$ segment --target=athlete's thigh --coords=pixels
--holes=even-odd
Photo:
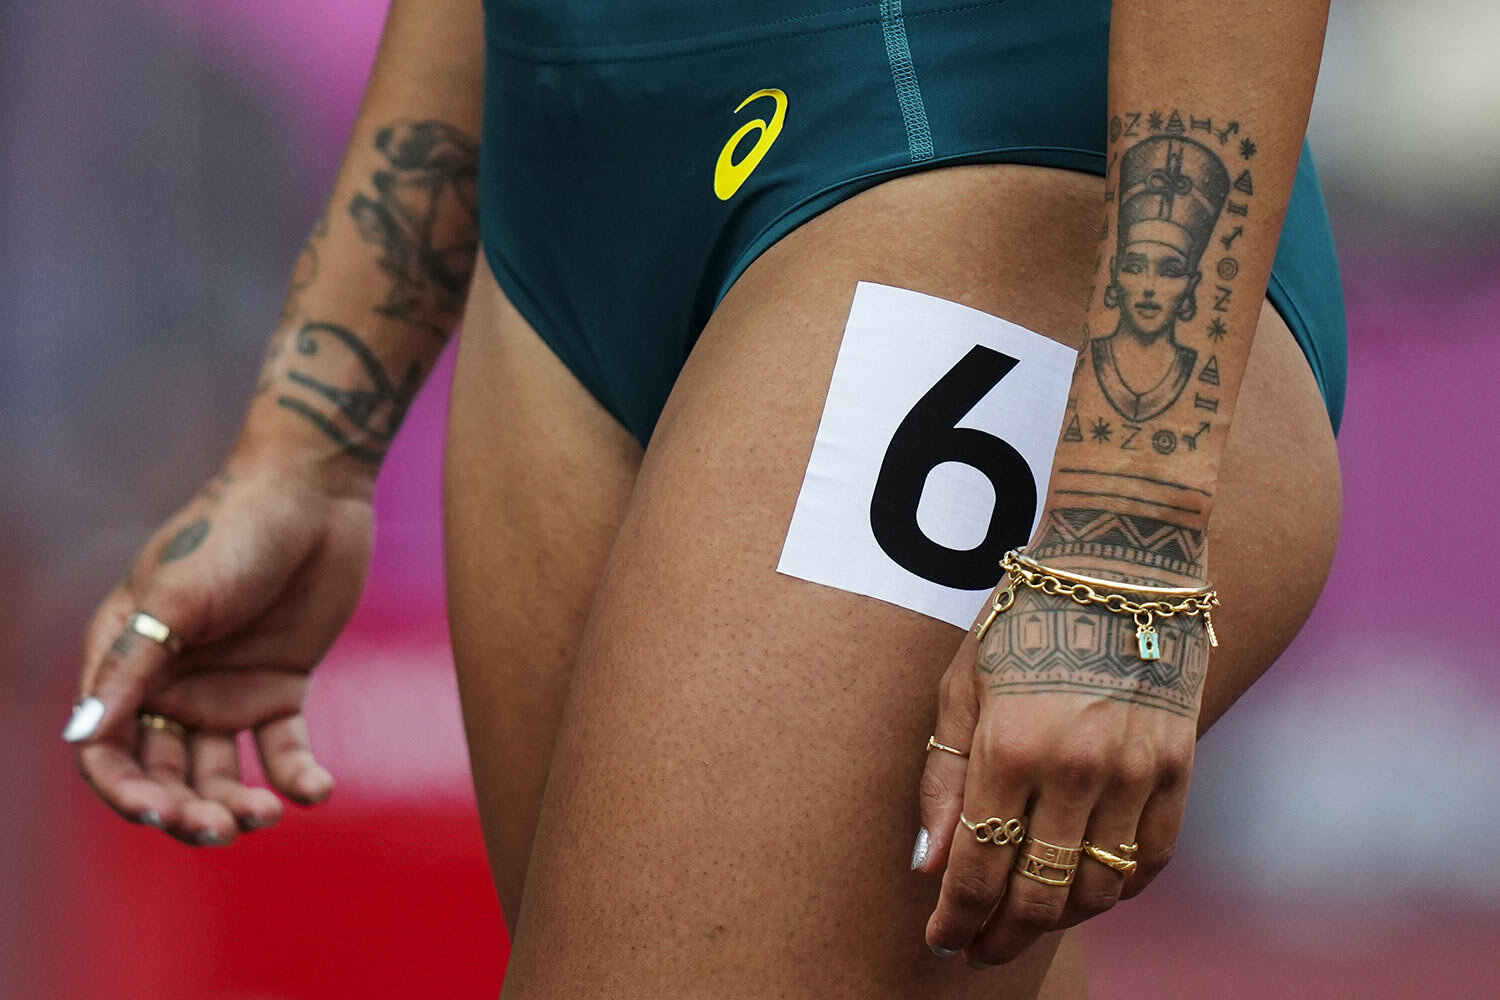
[[[575,379],[509,303],[481,261],[473,283],[453,382],[445,466],[445,527],[449,609],[453,647],[479,809],[493,871],[506,917],[514,926],[560,710],[584,620],[638,467],[641,448]]]
[[[874,280],[958,300],[1066,340],[1081,317],[1101,194],[1095,179],[1021,168],[975,167],[934,171],[879,186],[817,218],[762,256],[725,299],[683,372],[650,447],[583,639],[538,829],[528,894],[507,980],[509,998],[557,998],[604,991],[615,997],[1034,997],[1058,937],[1052,934],[1008,967],[977,974],[927,951],[922,927],[937,897],[937,881],[909,874],[922,746],[934,718],[936,684],[962,636],[959,629],[900,607],[778,574],[775,568],[809,455],[856,280]]]

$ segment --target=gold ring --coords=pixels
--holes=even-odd
[[[158,643],[174,654],[180,651],[182,647],[181,641],[168,626],[153,616],[143,611],[135,611],[127,619],[126,626],[129,630]]]
[[[1083,848],[1054,845],[1029,836],[1016,857],[1014,867],[1023,876],[1047,885],[1065,886],[1071,883],[1076,872]]]
[[[1138,862],[1129,857],[1138,848],[1137,844],[1120,845],[1121,856],[1106,850],[1086,839],[1083,843],[1082,848],[1090,857],[1128,877],[1138,868]]]
[[[180,723],[163,715],[152,713],[139,713],[138,722],[141,728],[170,732],[180,737],[185,737],[187,733],[187,728]]]
[[[930,736],[924,752],[929,752],[934,749],[944,751],[966,759],[969,757],[969,754],[955,748],[936,741],[935,736]]]
[[[1001,846],[1012,843],[1020,843],[1025,836],[1024,818],[1015,818],[1003,820],[997,817],[993,817],[977,822],[970,821],[961,813],[959,818],[961,823],[972,832],[980,843]]]

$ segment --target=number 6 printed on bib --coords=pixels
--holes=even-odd
[[[857,286],[813,449],[778,566],[781,573],[884,600],[967,629],[1002,574],[998,563],[1005,550],[1024,544],[1035,527],[1067,401],[1076,351],[1010,322],[950,301],[906,290],[861,281]]]

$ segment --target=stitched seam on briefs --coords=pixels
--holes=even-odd
[[[881,0],[882,27],[886,50],[907,136],[910,155],[914,163],[934,158],[934,151],[930,128],[916,75],[903,19],[901,0]]]
[[[488,51],[516,62],[539,65],[604,62],[631,62],[667,59],[702,52],[722,52],[867,26],[875,22],[870,18],[804,31],[769,35],[719,46],[707,45],[692,47],[692,43],[760,31],[814,18],[831,17],[868,10],[874,13],[882,4],[871,3],[795,16],[776,21],[723,31],[645,42],[563,45],[528,42],[487,35]],[[928,9],[906,14],[910,18],[957,13],[1009,4],[1014,0],[980,0],[936,9]],[[669,51],[654,51],[660,46],[672,46]]]

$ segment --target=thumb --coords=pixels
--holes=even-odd
[[[912,870],[926,873],[938,873],[944,870],[962,808],[969,754],[978,720],[978,700],[974,678],[974,666],[978,643],[971,632],[961,645],[940,686],[938,717],[920,784],[920,803],[922,826],[913,854]]]

